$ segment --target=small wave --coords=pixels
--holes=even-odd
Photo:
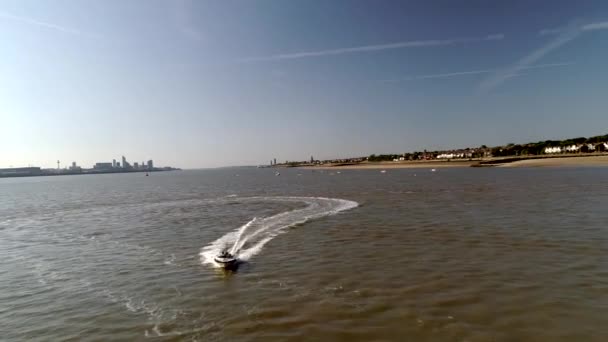
[[[167,265],[175,265],[175,262],[176,258],[174,254],[172,254],[164,260],[164,264]]]
[[[208,323],[198,328],[188,330],[184,331],[172,330],[164,332],[162,327],[160,323],[155,324],[150,331],[146,329],[143,335],[147,338],[164,337],[174,337],[188,335],[192,335],[204,332],[207,332],[215,328],[216,328],[216,324],[212,322],[213,323]],[[191,340],[196,341],[193,336]]]
[[[115,292],[109,288],[106,288],[101,291],[102,296],[106,298],[109,302],[123,306],[128,311],[137,314],[142,314],[146,316],[151,320],[157,321],[174,320],[179,312],[179,310],[169,310],[162,307],[153,301],[140,298],[123,292],[119,293]]]
[[[202,263],[217,266],[213,258],[224,248],[230,248],[232,253],[245,262],[259,253],[265,244],[281,233],[285,232],[287,228],[304,223],[310,220],[332,215],[359,206],[357,202],[341,199],[317,197],[250,197],[239,199],[245,201],[266,201],[299,202],[306,203],[306,207],[285,212],[265,218],[254,218],[238,229],[228,233],[201,249],[200,255]]]

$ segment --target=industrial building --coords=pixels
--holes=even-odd
[[[0,169],[0,177],[15,177],[30,176],[34,176],[41,175],[42,171],[40,167],[21,167],[17,168],[4,168]]]

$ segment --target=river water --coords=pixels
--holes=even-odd
[[[332,171],[285,169],[276,177],[272,169],[237,168],[140,174],[120,174],[0,179],[0,339],[10,341],[141,341],[522,341],[608,341],[608,168],[495,169],[476,168],[425,170],[352,170]],[[243,262],[235,273],[222,271],[211,259],[223,248],[232,248]]]

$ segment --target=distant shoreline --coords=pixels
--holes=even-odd
[[[422,161],[375,162],[366,162],[355,164],[331,164],[300,166],[297,168],[326,170],[331,169],[338,170],[353,169],[351,170],[364,169],[408,169],[431,168],[453,168],[476,167],[547,167],[608,166],[608,154],[597,154],[595,155],[572,155],[532,157],[492,158],[483,159],[439,161],[440,160]]]
[[[113,171],[106,171],[84,172],[70,172],[54,173],[32,174],[26,174],[4,175],[0,175],[0,178],[17,178],[36,177],[59,176],[84,175],[114,174],[125,173],[145,173],[166,172],[180,170],[180,169],[165,170],[161,169],[155,170],[135,170]]]
[[[411,161],[389,162],[366,162],[355,164],[327,164],[315,166],[300,166],[297,168],[314,169],[324,170],[331,169],[335,169],[339,170],[346,169],[396,169],[419,168],[457,168],[470,167],[475,164],[479,163],[479,161],[471,161],[467,160],[465,161]]]

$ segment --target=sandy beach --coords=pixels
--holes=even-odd
[[[449,161],[451,162],[443,161],[406,161],[404,162],[386,162],[364,163],[349,165],[332,165],[310,166],[304,166],[301,168],[325,170],[330,169],[334,170],[351,169],[406,169],[411,168],[415,169],[420,168],[444,168],[465,167],[469,167],[472,165],[477,163],[479,161]]]
[[[597,155],[595,156],[571,157],[553,158],[531,159],[517,161],[500,165],[497,167],[567,167],[590,166],[608,166],[608,155]]]

